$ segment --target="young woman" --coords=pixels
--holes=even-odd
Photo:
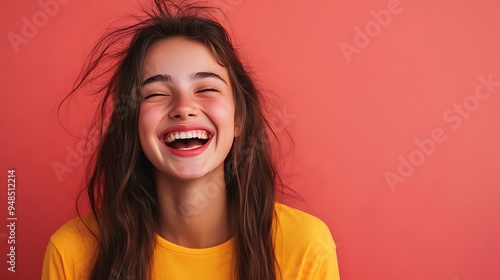
[[[269,137],[270,127],[264,116],[261,96],[241,62],[224,28],[198,8],[182,8],[157,0],[148,17],[137,24],[113,31],[99,41],[75,91],[92,77],[102,78],[107,72],[99,72],[99,65],[108,65],[108,57],[118,61],[102,93],[98,143],[87,188],[92,214],[70,220],[51,237],[44,260],[42,279],[228,279],[243,280],[300,279],[339,279],[335,247],[327,226],[315,217],[275,201],[276,186],[281,182],[273,164]],[[131,41],[117,51],[127,37]]]

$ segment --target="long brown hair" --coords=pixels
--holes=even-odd
[[[96,120],[98,131],[97,147],[90,164],[87,191],[90,206],[98,227],[93,232],[97,240],[96,258],[90,273],[90,279],[151,279],[151,265],[155,242],[155,231],[158,214],[158,201],[155,185],[154,168],[143,152],[138,137],[138,120],[140,96],[140,76],[145,56],[150,46],[160,40],[174,36],[181,36],[205,44],[214,54],[222,65],[227,67],[233,89],[237,124],[240,135],[234,139],[233,145],[224,163],[225,178],[230,222],[230,231],[235,237],[235,258],[234,277],[240,280],[275,280],[279,273],[274,248],[272,227],[274,217],[275,188],[279,180],[270,149],[270,136],[274,134],[263,113],[263,99],[241,61],[226,30],[201,7],[190,5],[180,7],[170,2],[155,0],[152,9],[146,11],[145,18],[136,17],[137,23],[108,31],[98,42],[92,51],[74,89],[70,95],[89,83],[106,80],[105,84],[95,91],[102,97]]]

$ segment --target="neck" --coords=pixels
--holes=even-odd
[[[201,178],[194,180],[178,180],[157,172],[156,177],[156,185],[158,194],[159,206],[159,219],[158,223],[160,236],[174,243],[185,247],[194,248],[205,248],[215,246],[223,243],[229,239],[228,228],[228,215],[223,165],[209,174]]]

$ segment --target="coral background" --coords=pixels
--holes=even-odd
[[[292,188],[302,195],[303,199],[288,202],[319,217],[328,224],[336,242],[342,280],[377,279],[500,280],[500,188],[500,25],[498,19],[499,1],[363,0],[343,1],[251,0],[218,0],[211,3],[225,10],[238,46],[251,66],[261,87],[271,94],[282,97],[274,108],[282,123],[293,135],[294,149],[283,168]],[[57,106],[70,89],[87,54],[97,37],[115,18],[137,10],[138,0],[60,0],[2,1],[0,12],[0,78],[2,89],[0,108],[0,181],[0,279],[39,279],[44,251],[51,234],[67,220],[75,216],[75,199],[80,188],[84,165],[78,150],[86,133],[85,126],[90,118],[88,99],[77,100],[71,110],[62,114],[63,124],[75,137],[64,131],[57,117]],[[8,272],[7,187],[7,169],[16,169],[16,273]],[[54,171],[54,165],[68,168],[62,174]]]

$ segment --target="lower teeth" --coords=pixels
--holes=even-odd
[[[196,146],[181,148],[177,148],[180,150],[190,150],[195,149],[202,146],[203,145],[194,145]]]

